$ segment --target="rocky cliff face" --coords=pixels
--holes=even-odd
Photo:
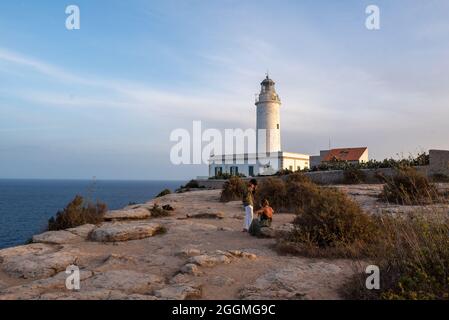
[[[219,203],[219,190],[207,190],[168,195],[144,204],[131,206],[121,210],[108,212],[102,225],[86,225],[62,231],[47,232],[34,236],[32,244],[0,250],[0,299],[229,299],[339,299],[338,289],[344,281],[354,270],[351,261],[309,259],[290,256],[280,256],[272,249],[275,239],[259,239],[242,232],[243,209],[240,202]],[[66,288],[66,267],[74,265],[80,268],[80,290],[70,290]],[[160,205],[170,204],[175,209],[169,217],[152,218],[149,209],[156,202]],[[280,214],[275,216],[273,228],[279,232],[291,228],[292,214]],[[369,197],[369,191],[362,195]]]

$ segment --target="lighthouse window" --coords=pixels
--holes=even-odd
[[[277,129],[281,128],[280,127],[278,123],[277,125]]]

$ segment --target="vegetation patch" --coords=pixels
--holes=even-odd
[[[449,220],[447,215],[443,216],[438,214],[430,217],[419,213],[414,215],[405,217],[386,217],[379,219],[378,223],[382,236],[375,246],[371,248],[370,264],[380,266],[380,290],[367,290],[365,284],[367,274],[363,272],[357,274],[343,286],[342,292],[348,299],[413,299],[449,299]]]
[[[384,177],[385,183],[383,191],[380,197],[385,201],[403,205],[421,205],[430,204],[439,200],[439,196],[437,188],[433,185],[432,185],[427,177],[420,173],[416,169],[409,167],[403,167],[396,169],[395,174],[391,177]]]
[[[343,172],[344,177],[343,178],[343,183],[346,184],[357,184],[366,183],[367,179],[367,177],[365,173],[360,169],[352,166],[346,168]]]
[[[234,176],[230,178],[224,183],[222,191],[220,197],[220,201],[223,202],[227,202],[231,201],[242,200],[243,195],[247,188],[245,183],[240,177]]]
[[[156,197],[156,198],[165,196],[166,195],[170,194],[172,193],[170,189],[165,189],[161,191]]]
[[[48,230],[53,231],[62,230],[70,228],[74,228],[86,224],[97,224],[102,222],[107,209],[106,204],[100,202],[94,203],[84,201],[83,197],[77,195],[62,211],[58,211],[55,217],[51,217],[48,222]]]
[[[149,209],[150,213],[151,213],[151,217],[157,218],[160,217],[165,217],[170,215],[170,214],[169,210],[167,210],[162,207],[161,207],[156,203],[155,203],[152,208]]]

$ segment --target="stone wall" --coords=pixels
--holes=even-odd
[[[303,174],[307,176],[313,181],[318,184],[339,184],[343,183],[344,179],[344,172],[341,170],[331,170],[327,171],[323,171],[307,172]],[[367,179],[365,183],[378,183],[380,182],[376,176],[379,174],[388,177],[392,176],[394,174],[394,170],[391,168],[382,168],[378,169],[361,169],[365,174]],[[226,180],[198,180],[200,186],[207,188],[214,189],[220,189],[223,185]],[[418,166],[420,167],[415,167],[418,171],[425,175],[429,174],[429,166]],[[259,181],[270,178],[271,177],[256,177],[255,179]],[[244,178],[243,181],[249,181],[249,178]]]

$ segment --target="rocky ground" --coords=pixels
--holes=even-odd
[[[34,236],[32,244],[0,250],[0,299],[232,299],[339,299],[338,287],[354,272],[357,265],[354,261],[340,260],[311,259],[277,254],[273,249],[274,239],[259,239],[242,232],[243,212],[240,200],[224,204],[219,202],[219,190],[206,190],[167,195],[144,204],[131,206],[121,210],[108,212],[103,223],[99,226],[87,225],[62,231],[48,232]],[[371,185],[339,186],[369,211],[376,213],[386,210],[406,210],[401,207],[381,204],[375,199],[381,186]],[[66,288],[66,267],[73,264],[80,268],[80,290],[72,291]],[[278,233],[291,228],[292,214],[284,213],[275,215],[273,227]],[[170,204],[175,209],[169,217],[152,218],[149,210],[155,202],[161,205]]]

